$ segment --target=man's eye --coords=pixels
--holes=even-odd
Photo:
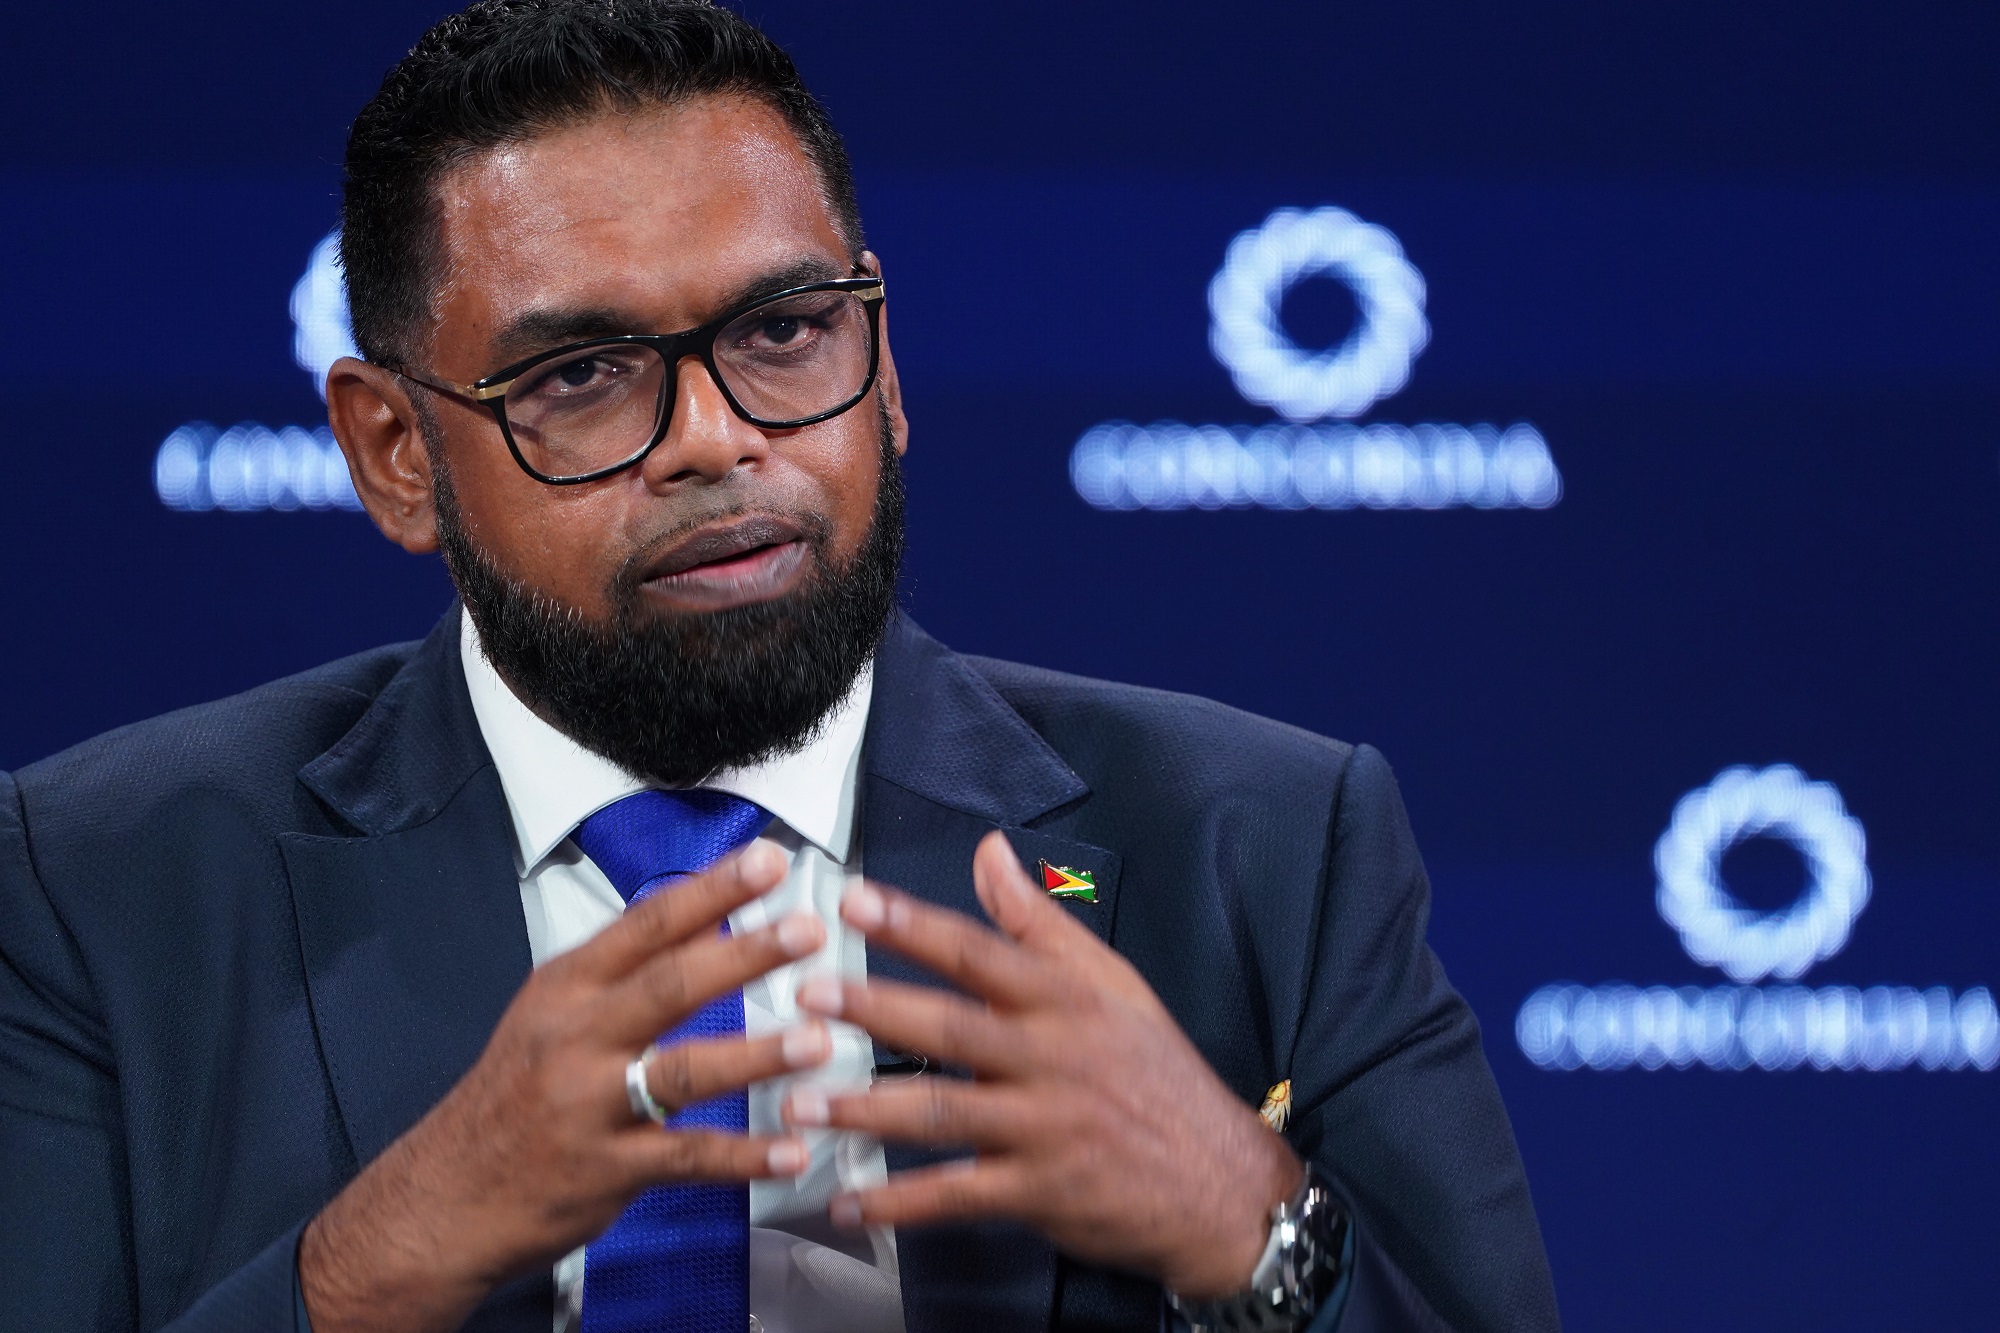
[[[592,356],[556,364],[538,376],[532,387],[533,392],[544,394],[566,394],[589,388],[606,374],[607,368],[601,358]]]
[[[805,322],[797,315],[767,317],[762,322],[757,334],[761,341],[770,345],[782,346],[790,343],[805,330]]]
[[[772,313],[757,318],[744,329],[736,340],[739,347],[748,352],[799,352],[810,345],[827,330],[825,321],[806,313]]]
[[[728,347],[745,354],[784,354],[788,357],[796,357],[832,335],[843,314],[842,296],[793,299],[753,312],[729,328],[720,341]]]
[[[597,394],[628,378],[638,369],[639,355],[614,352],[595,353],[549,364],[532,372],[509,397],[531,396],[544,399],[562,399]]]

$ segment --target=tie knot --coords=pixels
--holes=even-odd
[[[584,819],[572,836],[582,850],[601,869],[628,904],[667,878],[699,872],[753,840],[771,820],[771,815],[753,802],[713,789],[647,790],[622,799]]]

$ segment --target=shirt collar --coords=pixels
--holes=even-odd
[[[461,614],[460,654],[475,716],[500,778],[512,823],[518,868],[524,875],[558,848],[583,819],[622,798],[654,785],[576,743],[523,704],[487,659],[470,615]],[[854,839],[860,753],[872,692],[873,662],[868,663],[806,748],[755,765],[718,772],[701,784],[754,802],[839,864],[848,862]]]

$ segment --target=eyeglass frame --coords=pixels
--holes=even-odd
[[[672,370],[689,355],[698,356],[732,411],[742,420],[764,429],[795,429],[825,421],[849,411],[865,398],[878,380],[880,353],[880,311],[885,299],[884,280],[878,276],[861,276],[804,284],[742,302],[700,326],[677,333],[612,335],[593,338],[536,353],[468,384],[427,377],[396,367],[384,367],[412,382],[489,408],[515,461],[531,478],[548,485],[575,485],[603,479],[638,465],[663,441],[673,419],[666,405],[676,380]],[[670,372],[662,384],[662,403],[655,432],[647,443],[622,462],[584,474],[551,477],[530,465],[515,440],[506,414],[505,395],[511,385],[537,366],[557,358],[610,345],[641,345],[659,353]],[[869,368],[858,391],[836,407],[796,420],[773,421],[753,416],[737,399],[715,362],[714,340],[728,324],[763,305],[819,291],[858,293],[869,316]]]

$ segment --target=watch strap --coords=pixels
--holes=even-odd
[[[1170,1294],[1168,1300],[1197,1333],[1299,1333],[1341,1291],[1352,1261],[1352,1224],[1348,1209],[1336,1191],[1309,1165],[1297,1195],[1272,1207],[1271,1230],[1263,1253],[1247,1288],[1226,1297],[1204,1301],[1184,1301]]]

